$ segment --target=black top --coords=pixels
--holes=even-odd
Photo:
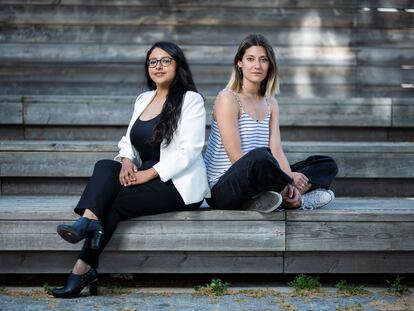
[[[149,143],[152,137],[155,127],[158,123],[160,119],[160,114],[154,118],[146,121],[141,120],[138,118],[131,129],[130,133],[130,137],[131,143],[139,153],[142,162],[141,169],[146,169],[150,168],[158,162],[160,157],[160,144],[156,145],[153,145]]]

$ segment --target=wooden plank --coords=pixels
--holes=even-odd
[[[0,141],[0,151],[27,151],[48,152],[46,153],[55,152],[87,152],[89,153],[94,152],[103,153],[114,152],[118,151],[117,145],[117,141],[33,141],[26,140],[22,141]]]
[[[1,176],[28,177],[87,177],[91,176],[94,165],[99,159],[113,159],[117,152],[56,152],[52,153],[40,152],[24,152],[19,154],[19,164],[16,166],[16,152],[2,152],[0,155],[0,168]]]
[[[165,252],[116,252],[104,251],[100,258],[99,273],[106,273],[217,273],[283,273],[283,253],[273,252]],[[43,252],[0,252],[0,273],[67,273],[68,269],[73,266],[78,254],[74,252],[55,252],[51,253]],[[123,264],[114,265],[115,261]]]
[[[408,29],[414,27],[414,19],[411,13],[402,11],[394,12],[382,12],[371,10],[373,11],[358,11],[357,16],[357,21],[356,23],[357,27],[362,28],[388,29]]]
[[[414,273],[414,268],[413,264],[414,258],[414,252],[286,252],[284,256],[284,273],[376,273]]]
[[[107,86],[107,93],[111,92],[111,85],[117,85],[121,90],[130,85],[134,87],[135,93],[141,89],[145,89],[144,74],[143,66],[136,64],[110,64],[106,63],[92,64],[81,64],[77,63],[72,65],[68,64],[33,64],[10,66],[4,66],[0,71],[2,75],[1,81],[18,84],[23,82],[30,83],[48,83],[50,89],[60,84],[68,83],[67,87],[76,87],[80,83],[84,82],[84,88],[88,88],[90,85],[97,84],[103,87]],[[316,90],[321,87],[332,87],[352,85],[356,83],[355,79],[356,69],[348,66],[296,66],[280,65],[280,75],[283,82],[282,87],[293,85],[297,87],[309,85]],[[218,90],[224,88],[231,74],[231,65],[191,65],[191,69],[196,83],[199,88],[205,85],[218,85]],[[69,69],[71,75],[66,74]],[[392,70],[399,72],[398,68]],[[53,95],[52,92],[46,95]]]
[[[357,29],[356,34],[357,41],[353,43],[356,46],[367,47],[369,46],[393,48],[396,49],[396,53],[398,52],[397,48],[414,48],[414,32],[410,29]]]
[[[5,43],[0,46],[0,60],[7,62],[27,62],[34,63],[38,62],[43,63],[59,62],[70,63],[83,62],[114,63],[138,63],[143,64],[149,46],[138,44],[107,44],[103,45],[99,44],[55,44],[49,43],[45,44],[39,43]],[[344,47],[320,47],[283,46],[279,47],[274,47],[282,65],[356,65],[354,48]],[[210,64],[231,65],[236,50],[236,46],[221,46],[215,45],[213,50],[210,45],[199,45],[195,46],[187,45],[180,46],[191,64]]]
[[[409,65],[414,66],[414,48],[404,48],[400,47],[396,48],[361,47],[360,47],[356,52],[357,56],[357,61],[360,69],[362,65],[369,65],[373,66],[375,65],[381,68],[388,66],[392,66],[396,68],[401,68],[402,65]],[[383,68],[388,70],[391,68]],[[410,75],[413,75],[412,71]]]
[[[79,196],[62,196],[0,196],[0,220],[50,220],[73,221],[79,217],[72,212],[79,200]],[[201,208],[196,211],[174,212],[136,218],[140,221],[207,221],[215,221],[213,222],[235,220],[239,221],[278,220],[284,220],[284,212],[277,213],[263,214],[251,211],[223,210],[212,210],[207,207],[208,205],[204,202]]]
[[[411,99],[393,99],[392,104],[392,126],[395,127],[410,127],[410,128],[414,127],[414,101]]]
[[[337,198],[334,202],[320,209],[310,212],[305,212],[301,210],[290,211],[286,211],[286,217],[287,221],[312,221],[341,222],[345,221],[360,222],[378,222],[382,221],[399,222],[414,222],[414,198]]]
[[[88,177],[73,177],[69,178],[65,177],[34,177],[27,176],[23,177],[0,177],[1,189],[1,196],[12,195],[35,195],[39,196],[44,195],[50,196],[63,195],[81,195],[88,181]]]
[[[125,127],[128,123],[133,109],[134,97],[123,96],[25,96],[25,125],[34,125],[50,126],[59,125],[70,125],[78,127],[83,125],[94,126],[100,125],[107,126],[116,125],[121,126],[118,136],[110,135],[110,139],[114,139],[125,134]],[[360,98],[342,99],[308,99],[280,97],[278,100],[280,108],[280,125],[285,126],[331,126],[336,127],[343,126],[347,127],[356,126],[369,127],[367,126],[386,127],[391,127],[391,99],[384,98],[366,99]],[[39,137],[32,131],[42,132],[53,132],[54,137],[58,137],[54,132],[53,126],[49,130],[45,128],[32,128],[27,130],[27,139]],[[207,115],[209,125],[215,97],[209,96],[205,98]],[[43,139],[47,138],[46,133],[40,133]],[[87,136],[77,138],[87,140]],[[65,133],[66,138],[71,133]]]
[[[403,70],[402,68],[392,67],[378,67],[358,67],[356,74],[356,80],[359,87],[364,87],[364,85],[385,86],[397,86],[401,88],[401,84],[410,84],[414,83],[414,77],[413,70]]]
[[[10,142],[4,141],[0,143],[1,157],[0,169],[3,177],[29,177],[86,177],[90,176],[95,162],[101,159],[110,159],[114,157],[117,151],[116,142],[108,142],[104,144],[88,142],[65,143],[59,142],[53,142],[46,144],[42,144],[30,142]],[[413,174],[414,161],[412,143],[381,143],[373,142],[369,144],[353,142],[284,142],[284,150],[291,164],[315,154],[323,154],[333,157],[337,162],[339,169],[338,177],[355,178],[411,178]],[[15,165],[16,151],[20,151],[19,156],[19,165]],[[391,165],[394,169],[390,170]],[[90,150],[88,144],[91,144]]]
[[[106,248],[107,250],[140,251],[281,251],[285,249],[285,223],[281,221],[206,221],[202,223],[198,221],[186,221],[184,225],[183,221],[136,221],[124,221],[120,223]],[[24,251],[35,250],[48,251],[53,250],[62,251],[79,250],[82,243],[76,244],[70,244],[62,240],[56,233],[56,227],[61,221],[0,221],[0,247],[2,251]]]
[[[119,97],[69,97],[33,97],[27,96],[25,99],[25,124],[36,125],[66,125],[70,124],[83,125],[127,125],[132,115],[135,99],[127,96]]]
[[[23,124],[23,111],[22,96],[0,96],[0,124]]]
[[[11,81],[7,82],[2,82],[2,90],[4,95],[10,94],[45,95],[96,95],[119,96],[135,96],[145,90],[145,86],[137,83],[104,83],[100,82],[86,83],[71,83],[59,82],[55,83],[45,82],[14,82]],[[320,97],[336,99],[338,98],[363,97],[412,97],[414,93],[413,89],[404,89],[399,86],[397,87],[376,86],[372,87],[364,85],[360,87],[357,85],[303,85],[283,84],[281,89],[283,96],[288,97],[308,98],[311,97]],[[196,81],[198,90],[205,96],[215,96],[225,87],[225,83],[216,82],[214,83],[200,83]],[[355,95],[358,88],[359,96]]]
[[[354,97],[389,97],[412,98],[414,95],[414,88],[403,88],[402,85],[360,85],[356,84],[354,92]]]
[[[408,142],[371,142],[369,145],[364,142],[293,142],[285,141],[283,144],[285,151],[292,153],[314,153],[318,152],[331,153],[337,152],[344,153],[381,153],[410,154],[414,152],[414,143]],[[117,145],[117,141],[30,141],[0,141],[0,151],[4,152],[9,151],[22,151],[29,152],[31,151],[55,152],[114,152],[118,151]]]
[[[308,99],[286,98],[279,98],[278,100],[280,107],[280,124],[283,126],[331,126],[335,127],[343,126],[347,127],[358,126],[366,127],[364,126],[391,127],[391,99],[381,98],[372,99],[358,98],[354,98],[345,100],[337,99],[324,99],[320,98]]]
[[[226,8],[215,8],[189,7],[184,10],[178,7],[168,6],[151,7],[147,8],[122,6],[102,6],[98,7],[88,6],[17,6],[4,6],[0,8],[0,21],[15,25],[30,24],[48,24],[101,25],[105,24],[118,25],[162,25],[169,26],[188,25],[219,26],[235,26],[247,23],[251,26],[285,27],[293,26],[319,28],[329,27],[348,28],[352,26],[354,18],[354,10],[336,8],[306,10],[305,18],[303,10],[298,10],[294,8],[269,8],[265,7],[255,8],[255,14],[251,15],[251,7],[235,7],[230,10]]]
[[[328,2],[324,0],[316,0],[311,2],[303,0],[298,0],[293,3],[288,0],[261,0],[260,2],[248,0],[234,0],[226,1],[212,0],[206,1],[198,0],[194,1],[172,0],[167,1],[159,0],[154,1],[150,0],[90,0],[86,2],[83,0],[60,0],[59,5],[71,6],[75,5],[90,6],[119,6],[146,7],[169,6],[173,6],[182,8],[193,7],[249,7],[247,8],[279,7],[288,8],[286,7],[299,8],[353,8],[357,5],[355,0],[350,1],[342,0],[332,0]],[[6,0],[1,3],[12,5],[20,5],[24,4],[29,5],[56,5],[55,0]]]
[[[414,251],[414,241],[411,237],[414,229],[414,222],[314,222],[288,221],[286,225],[286,251]]]
[[[412,8],[412,4],[413,5],[411,0],[359,0],[356,5],[360,8],[370,7],[377,8],[397,8],[399,9]]]
[[[93,141],[97,140],[108,141],[113,141],[118,140],[125,135],[127,127],[127,123],[121,126],[94,126],[88,125],[83,126],[73,123],[72,126],[62,125],[64,126],[53,126],[49,125],[43,126],[30,126],[26,125],[21,130],[25,133],[19,137],[13,138],[16,140],[21,140],[25,139],[30,140],[89,140]]]
[[[208,42],[212,47],[216,45],[237,47],[241,41],[253,29],[248,25],[242,25],[225,27],[211,26],[188,26],[184,25],[176,26],[140,26],[137,32],[137,26],[119,25],[51,25],[3,25],[0,37],[0,42],[31,43],[70,43],[131,44],[141,44],[150,46],[155,42],[161,40],[175,42],[179,45],[204,45]],[[352,29],[324,28],[316,30],[312,28],[279,28],[276,33],[273,28],[256,26],[254,30],[264,35],[274,46],[310,46],[317,47],[324,46],[339,47],[354,46],[355,37]],[[381,34],[388,42],[410,44],[411,32],[399,32],[387,35]],[[369,31],[361,40],[375,40]]]

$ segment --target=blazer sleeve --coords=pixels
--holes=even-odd
[[[194,162],[200,155],[204,146],[205,138],[206,114],[204,106],[204,101],[200,94],[193,92],[188,92],[185,96],[180,120],[174,137],[169,146],[167,146],[164,153],[164,157],[156,164],[153,167],[158,173],[162,181],[165,182],[178,175]]]
[[[137,108],[144,94],[140,94],[137,98],[135,102],[134,109],[132,116],[127,129],[126,135],[122,137],[118,144],[119,151],[118,155],[113,159],[116,161],[121,162],[122,157],[123,158],[128,158],[134,162],[137,163],[137,158],[136,153],[135,153],[130,140],[130,135],[131,129],[134,124],[136,120],[136,116]]]

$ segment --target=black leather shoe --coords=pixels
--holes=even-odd
[[[61,288],[56,288],[52,290],[53,296],[57,298],[74,298],[78,297],[84,288],[89,285],[89,291],[91,296],[97,296],[97,273],[95,269],[91,268],[89,271],[82,275],[78,275],[71,273],[70,274],[67,281],[65,286]]]
[[[103,235],[103,230],[101,222],[98,220],[94,220],[84,217],[80,217],[74,224],[70,225],[58,225],[57,230],[58,234],[65,240],[69,242],[74,244],[85,238],[91,237],[91,249],[98,249]]]

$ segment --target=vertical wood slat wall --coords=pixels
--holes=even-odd
[[[260,32],[267,36],[277,51],[282,84],[281,95],[285,97],[324,97],[339,98],[362,97],[412,97],[414,93],[414,9],[412,1],[393,0],[385,1],[340,1],[297,1],[277,0],[255,1],[164,1],[160,0],[110,1],[63,0],[56,3],[51,0],[7,0],[0,3],[0,74],[1,94],[50,95],[136,95],[143,87],[143,61],[146,50],[157,40],[172,40],[182,46],[187,55],[199,89],[205,95],[214,95],[225,85],[230,73],[232,57],[241,39],[249,33]]]

